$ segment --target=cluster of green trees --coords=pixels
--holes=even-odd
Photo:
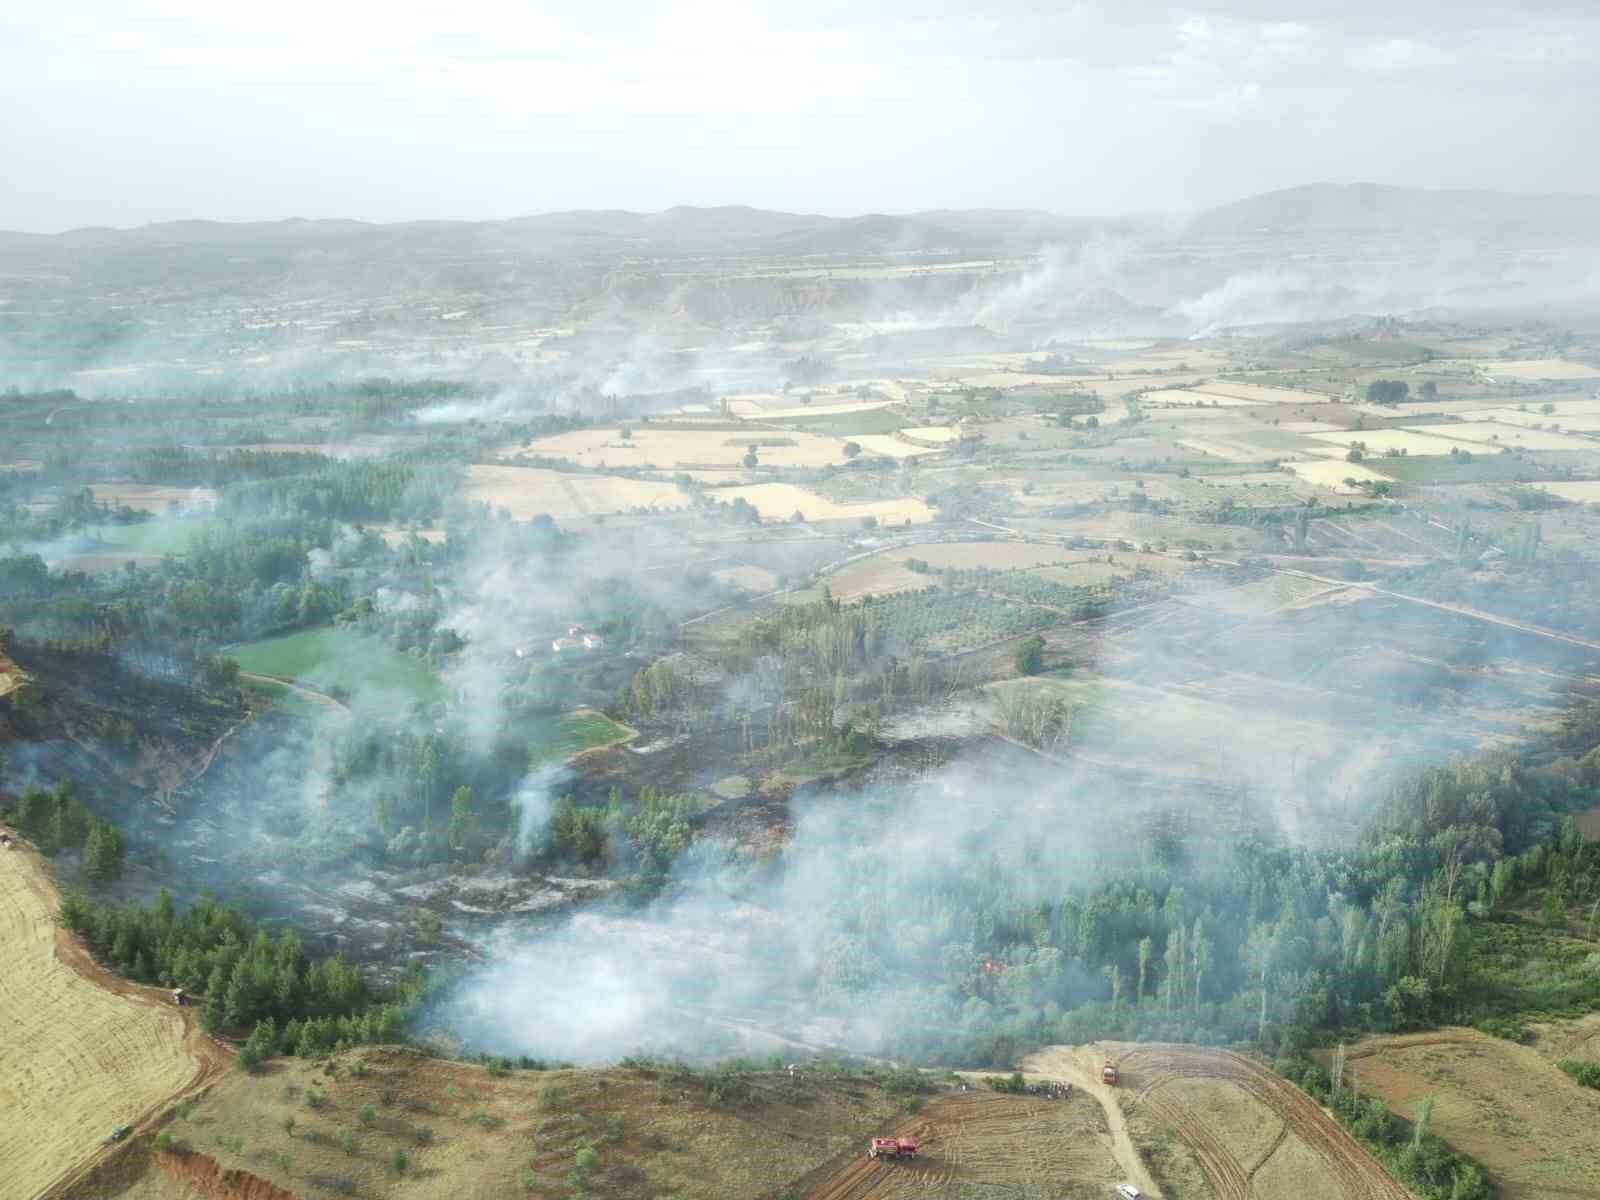
[[[904,1013],[887,1050],[917,1060],[1005,1066],[1025,1046],[1106,1038],[1211,1042],[1254,1041],[1270,1050],[1290,1050],[1314,1042],[1327,1029],[1393,1030],[1446,1022],[1481,1023],[1531,1008],[1600,1003],[1600,980],[1574,963],[1534,987],[1516,972],[1499,970],[1507,930],[1522,928],[1505,913],[1531,889],[1542,889],[1551,925],[1570,908],[1600,900],[1600,848],[1585,842],[1564,814],[1595,802],[1594,741],[1579,759],[1548,742],[1525,754],[1500,752],[1408,776],[1391,789],[1359,845],[1340,849],[1291,848],[1245,834],[1192,859],[1182,842],[1151,830],[1135,865],[1075,868],[1064,883],[1041,887],[1030,873],[1046,864],[976,860],[963,871],[909,884],[890,847],[859,848],[839,863],[818,991]],[[896,825],[894,800],[855,814],[861,824]],[[1591,729],[1598,719],[1588,705],[1568,724]]]
[[[1382,1100],[1372,1096],[1363,1100],[1350,1080],[1337,1079],[1310,1057],[1294,1056],[1276,1062],[1277,1072],[1296,1084],[1334,1114],[1347,1130],[1373,1152],[1393,1177],[1424,1200],[1492,1200],[1498,1193],[1477,1164],[1451,1149],[1428,1129],[1432,1099],[1423,1099],[1417,1121],[1408,1124],[1395,1118]]]
[[[606,807],[579,807],[570,796],[562,800],[551,820],[543,853],[594,867],[608,865],[614,873],[629,872],[631,889],[637,898],[646,899],[662,891],[674,862],[689,847],[694,835],[692,820],[700,810],[699,798],[692,794],[662,794],[647,785],[632,802],[625,800],[620,788],[611,788]]]
[[[1364,390],[1367,403],[1389,406],[1397,405],[1408,400],[1410,389],[1409,384],[1402,380],[1380,380],[1371,381]]]
[[[422,980],[414,973],[394,992],[376,992],[358,969],[337,956],[315,958],[307,954],[298,936],[290,930],[276,936],[255,926],[237,910],[206,897],[180,913],[165,888],[151,906],[99,903],[78,892],[64,896],[60,916],[65,927],[84,938],[95,954],[123,975],[143,983],[185,989],[201,1004],[201,1021],[212,1033],[252,1029],[267,1021],[274,1053],[285,1044],[297,1053],[318,1053],[346,1043],[402,1041],[411,1003],[421,994]]]
[[[49,791],[33,786],[26,788],[18,798],[13,813],[15,824],[43,853],[54,854],[73,849],[82,849],[84,868],[89,877],[98,881],[111,881],[121,876],[126,856],[124,841],[117,827],[92,815],[78,798],[71,784],[64,781]]]

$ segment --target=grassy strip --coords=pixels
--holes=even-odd
[[[1336,1117],[1340,1124],[1382,1164],[1390,1176],[1424,1200],[1490,1200],[1498,1194],[1481,1165],[1448,1147],[1442,1140],[1427,1131],[1425,1114],[1414,1125],[1392,1115],[1384,1102],[1374,1097],[1359,1101],[1346,1086],[1335,1094],[1330,1073],[1309,1057],[1299,1056],[1279,1060],[1273,1065],[1276,1072],[1301,1088]]]

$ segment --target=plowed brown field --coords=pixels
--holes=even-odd
[[[55,1184],[78,1174],[100,1155],[109,1132],[120,1124],[139,1124],[174,1097],[205,1081],[225,1056],[157,991],[128,985],[100,971],[75,941],[55,926],[57,897],[46,866],[33,850],[20,847],[0,851],[0,943],[6,956],[0,974],[0,1140],[0,1198],[18,1200],[45,1195]]]
[[[1024,1196],[1046,1198],[1105,1197],[1122,1176],[1107,1146],[1108,1130],[1098,1104],[1080,1090],[1069,1100],[1051,1100],[977,1090],[934,1098],[922,1113],[902,1121],[892,1132],[917,1137],[922,1145],[916,1161],[870,1160],[863,1146],[815,1173],[821,1177],[804,1193],[808,1200],[893,1200],[898,1197]]]

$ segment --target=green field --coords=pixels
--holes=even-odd
[[[183,554],[203,533],[222,527],[222,520],[212,517],[158,519],[131,525],[100,525],[94,531],[101,540],[101,551],[152,555]]]
[[[844,437],[872,434],[886,434],[895,432],[910,422],[888,409],[869,409],[854,412],[823,414],[813,417],[797,417],[783,419],[782,424],[800,431]]]
[[[352,695],[363,690],[380,689],[403,693],[416,700],[433,701],[442,696],[441,684],[429,665],[368,636],[331,627],[323,627],[236,646],[229,652],[245,672],[294,680],[312,689],[337,694]]]
[[[537,721],[530,730],[530,766],[567,759],[584,750],[618,741],[629,735],[630,730],[597,712],[585,710]]]
[[[1472,452],[1470,457],[1446,455],[1411,455],[1396,457],[1369,455],[1363,461],[1364,466],[1400,481],[1416,484],[1530,482],[1565,478],[1564,473],[1512,454]]]

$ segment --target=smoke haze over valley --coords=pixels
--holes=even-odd
[[[0,133],[17,184],[0,199],[0,517],[0,927],[6,929],[0,1200],[250,1200],[517,1195],[566,1200],[860,1200],[1146,1196],[1490,1200],[1590,1187],[1600,1038],[1600,177],[1594,173],[1596,16],[1581,4],[1264,7],[1249,1],[1063,9],[398,7],[220,13],[181,3],[110,12],[79,2],[0,20],[0,58],[23,115]]]

